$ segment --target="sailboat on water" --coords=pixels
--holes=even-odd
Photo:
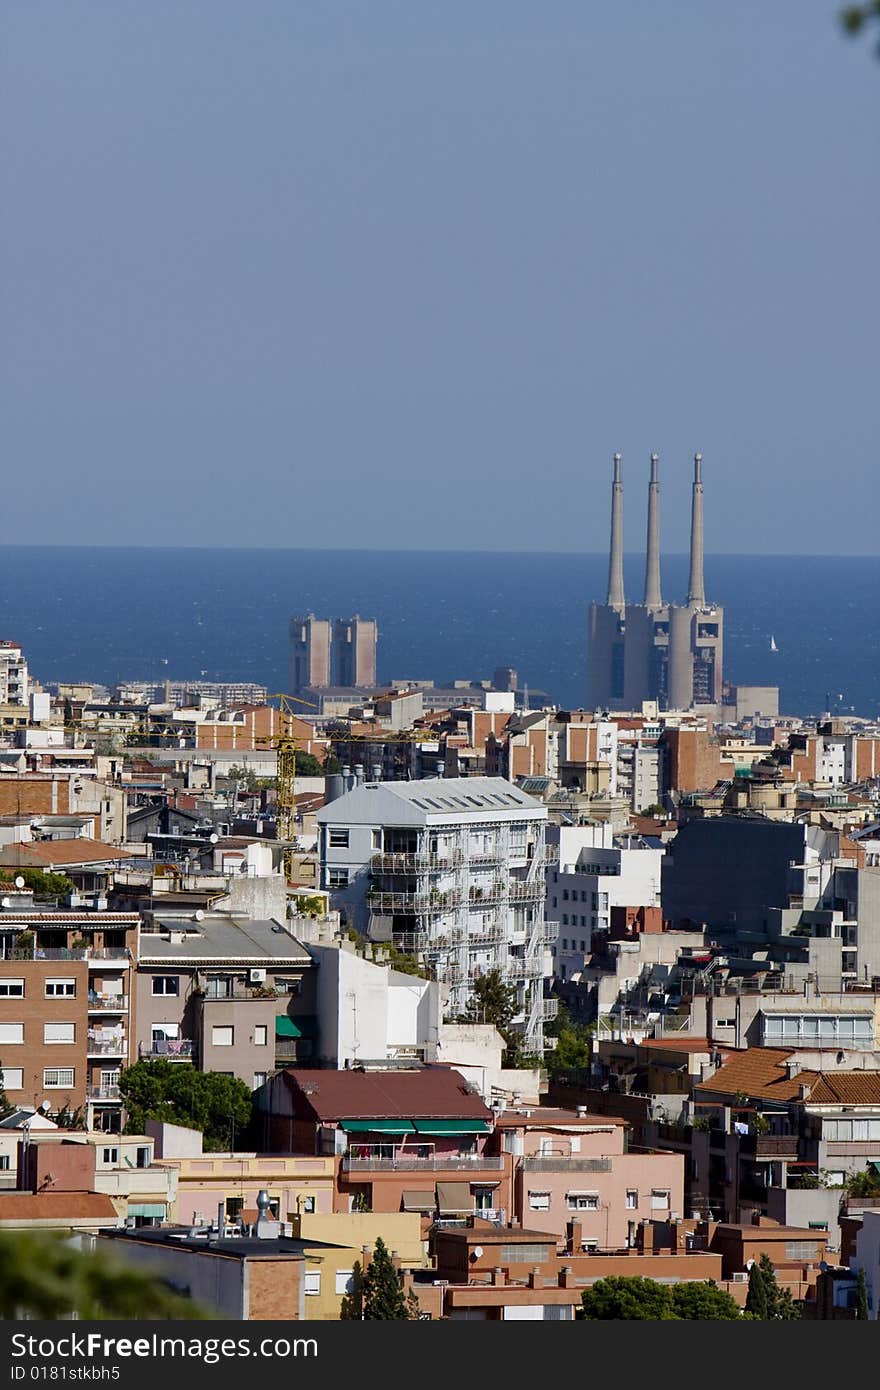
[[[779,649],[775,641],[775,637],[771,633],[770,642],[770,652],[778,652]]]

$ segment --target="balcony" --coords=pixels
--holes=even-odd
[[[499,881],[491,885],[477,887],[471,886],[468,892],[468,902],[472,906],[476,904],[487,905],[506,899],[508,895],[507,883]]]
[[[558,1016],[559,1000],[554,998],[546,998],[542,1001],[543,1007],[543,1019],[546,1021],[552,1020]]]
[[[543,939],[546,944],[555,944],[559,937],[560,923],[556,921],[545,920],[543,924]]]
[[[123,1013],[128,1011],[129,999],[127,995],[116,995],[112,996],[102,995],[90,992],[88,1000],[88,1012],[97,1012]]]
[[[125,947],[105,947],[97,949],[89,949],[86,954],[90,963],[97,963],[111,961],[128,965],[131,959],[131,951]]]
[[[539,879],[533,882],[511,882],[509,889],[509,897],[512,902],[527,901],[533,902],[542,901],[546,895],[546,885],[544,879]]]
[[[371,890],[367,895],[367,903],[372,913],[382,915],[421,915],[441,914],[456,906],[460,899],[460,894],[454,891],[436,892],[421,894],[386,892]]]
[[[195,1050],[195,1043],[189,1039],[154,1039],[151,1044],[141,1044],[139,1048],[139,1055],[140,1059],[163,1058],[170,1061],[191,1061]]]
[[[468,1171],[479,1175],[489,1172],[502,1172],[504,1167],[503,1157],[487,1157],[476,1155],[437,1155],[421,1158],[413,1154],[387,1156],[378,1153],[363,1157],[343,1156],[342,1169],[349,1172],[408,1171],[420,1172],[439,1171]]]
[[[610,1173],[612,1169],[612,1157],[580,1158],[570,1157],[566,1152],[550,1155],[540,1155],[522,1158],[522,1167],[524,1172],[541,1173],[549,1173],[561,1170],[574,1173]]]
[[[740,1152],[745,1155],[751,1155],[758,1159],[768,1159],[794,1161],[798,1159],[798,1139],[796,1135],[785,1136],[763,1135],[745,1135],[740,1140]]]
[[[128,1050],[128,1040],[123,1036],[112,1039],[99,1039],[89,1035],[87,1043],[87,1057],[111,1056],[119,1058],[127,1058]]]
[[[120,1089],[118,1085],[87,1086],[87,1101],[95,1103],[120,1102],[122,1098]]]
[[[416,875],[445,872],[462,863],[462,853],[456,850],[442,855],[436,854],[401,853],[374,854],[371,860],[371,872],[376,875]]]

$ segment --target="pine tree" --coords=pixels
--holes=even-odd
[[[869,1320],[869,1315],[865,1274],[863,1269],[859,1269],[857,1277],[857,1301],[856,1305],[857,1311],[856,1315],[858,1320]]]
[[[368,1320],[408,1320],[409,1316],[400,1276],[381,1237],[377,1237],[372,1259],[363,1281],[363,1319]]]
[[[748,1289],[745,1307],[745,1312],[756,1319],[767,1320],[769,1316],[766,1284],[759,1265],[753,1262],[749,1270]]]
[[[364,1315],[363,1303],[364,1293],[364,1274],[361,1262],[355,1261],[352,1271],[352,1285],[351,1292],[346,1294],[342,1299],[340,1305],[340,1320],[361,1320]]]
[[[771,1320],[796,1320],[801,1316],[793,1301],[790,1291],[779,1287],[773,1264],[766,1252],[762,1252],[758,1266],[765,1287],[767,1306],[766,1317]]]

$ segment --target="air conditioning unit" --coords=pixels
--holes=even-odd
[[[747,1283],[749,1277],[747,1272],[733,1272],[731,1276],[731,1281],[737,1283]]]
[[[256,984],[265,982],[266,978],[266,969],[250,969],[248,973],[249,982]]]

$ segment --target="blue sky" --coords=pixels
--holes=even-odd
[[[868,41],[840,33],[834,0],[650,0],[465,2],[241,0],[11,0],[0,31],[1,369],[6,540],[19,542],[603,550],[607,544],[610,455],[623,452],[628,550],[642,547],[648,455],[661,453],[663,549],[686,548],[691,454],[705,455],[707,551],[877,554],[876,497],[880,68]]]

